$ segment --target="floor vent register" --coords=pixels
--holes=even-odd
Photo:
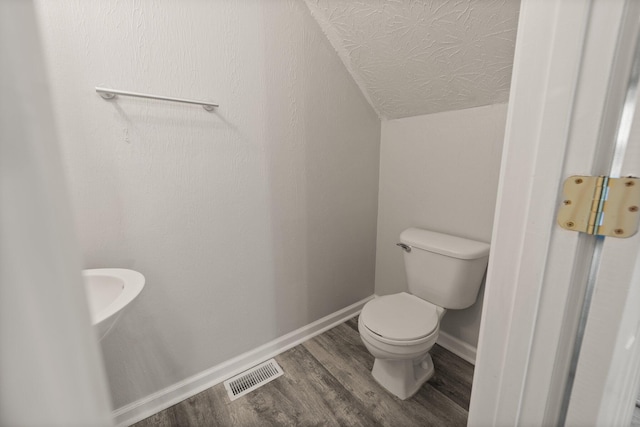
[[[225,381],[224,385],[229,397],[232,401],[254,390],[283,375],[282,369],[273,358],[252,368]]]

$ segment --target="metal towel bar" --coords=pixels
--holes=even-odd
[[[200,105],[207,111],[212,111],[220,105],[204,101],[170,97],[163,96],[159,96],[128,91],[117,90],[99,87],[95,87],[95,91],[103,98],[109,100],[114,98],[118,95],[158,100]]]

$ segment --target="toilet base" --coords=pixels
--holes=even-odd
[[[372,371],[372,375],[380,385],[400,399],[404,400],[414,395],[422,386],[427,381],[434,375],[434,366],[431,356],[428,352],[425,357],[415,360],[401,360],[375,359],[374,365]]]

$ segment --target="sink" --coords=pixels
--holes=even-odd
[[[145,279],[142,274],[134,270],[115,268],[104,268],[100,269],[88,269],[82,271],[87,296],[93,325],[98,335],[99,340],[103,339],[115,324],[126,307],[137,297],[144,287]]]

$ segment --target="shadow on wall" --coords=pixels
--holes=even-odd
[[[461,310],[449,310],[442,320],[442,328],[445,332],[454,337],[462,340],[473,347],[477,347],[478,339],[479,323],[481,318],[485,288],[486,272],[478,294],[476,302],[469,308]]]
[[[171,298],[158,284],[161,279],[152,271],[145,276],[146,280],[145,290],[154,288],[142,307],[139,297],[133,301],[110,333],[100,342],[105,361],[109,361],[109,382],[119,388],[111,390],[116,408],[127,403],[122,401],[122,390],[127,389],[127,395],[145,396],[166,386],[166,379],[178,377],[182,374],[181,368],[189,364],[190,360],[184,360],[184,356],[171,351],[171,343],[165,341],[164,334],[153,313],[148,307],[162,307],[161,299]],[[170,308],[171,313],[164,313],[173,316],[183,329],[188,327],[178,308]],[[192,348],[196,347],[193,336],[187,333],[184,343]],[[128,359],[121,359],[124,353]],[[140,376],[146,380],[140,382]]]
[[[274,270],[275,336],[284,334],[356,302],[373,294],[374,284],[380,130],[380,122],[303,2],[290,1],[271,3],[262,9],[265,19],[264,52],[279,68],[263,70],[268,79],[266,98],[269,102],[265,140],[273,249],[271,251]],[[303,20],[302,37],[289,27],[274,35],[273,29],[282,15],[300,16]]]
[[[203,359],[212,359],[202,348],[209,345],[211,335],[200,334],[198,330],[203,324],[219,328],[220,322],[211,321],[207,311],[217,312],[215,304],[218,299],[216,277],[212,275],[218,261],[212,255],[222,243],[210,237],[213,231],[206,222],[197,223],[196,216],[207,215],[214,224],[216,218],[210,214],[210,196],[199,193],[209,185],[205,182],[193,185],[190,174],[201,177],[195,152],[205,159],[213,152],[224,151],[229,144],[217,136],[221,133],[236,134],[237,130],[226,120],[221,112],[205,113],[188,106],[140,101],[135,99],[122,98],[104,105],[107,109],[115,111],[114,117],[122,132],[116,140],[107,140],[106,144],[113,146],[114,155],[104,155],[98,142],[93,146],[100,157],[100,168],[110,173],[104,180],[95,170],[83,172],[83,178],[94,185],[92,191],[105,199],[93,205],[81,194],[80,206],[85,268],[98,268],[116,266],[140,271],[145,275],[146,285],[141,294],[122,315],[121,319],[100,344],[108,374],[115,408],[128,404],[136,398],[147,396],[193,374],[193,366],[210,367]],[[201,324],[194,328],[193,315],[200,316]],[[175,168],[164,168],[169,162],[175,164]]]

